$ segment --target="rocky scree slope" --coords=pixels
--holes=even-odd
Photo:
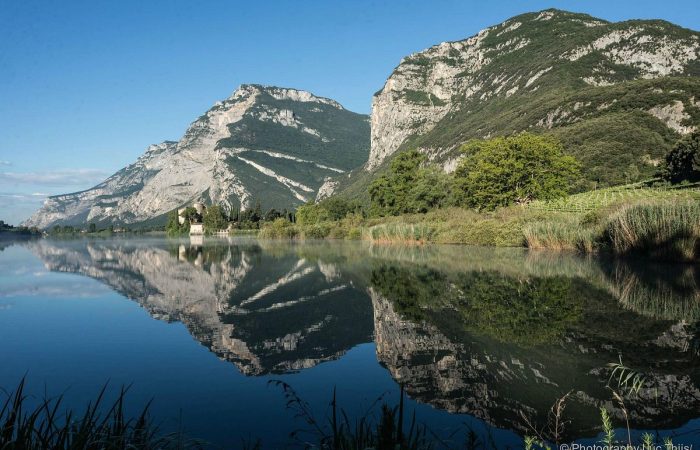
[[[416,147],[449,171],[453,170],[459,157],[458,147],[471,138],[485,138],[527,130],[552,134],[561,139],[566,149],[583,163],[587,180],[581,189],[638,181],[653,175],[656,166],[676,139],[697,127],[700,122],[700,33],[658,20],[636,20],[612,23],[586,15],[556,10],[547,10],[517,16],[461,41],[445,42],[405,57],[373,98],[371,118],[371,153],[364,168],[351,176],[340,176],[325,185],[320,196],[344,190],[359,196],[373,177],[397,151]]]
[[[82,225],[92,222],[99,224],[162,224],[168,211],[198,200],[220,204],[227,208],[251,208],[258,200],[264,208],[290,208],[314,198],[319,188],[327,177],[342,174],[363,164],[368,157],[370,130],[367,116],[348,111],[335,101],[300,90],[254,85],[242,85],[228,99],[219,102],[191,124],[179,142],[168,141],[150,146],[137,161],[114,174],[102,183],[86,191],[50,197],[41,208],[24,225],[46,228],[56,225]]]

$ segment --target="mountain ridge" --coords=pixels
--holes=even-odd
[[[42,208],[26,221],[24,225],[45,228],[56,225],[113,224],[138,224],[148,222],[162,222],[169,211],[197,200],[218,203],[227,209],[248,208],[258,201],[266,208],[290,208],[312,199],[326,177],[348,171],[365,163],[369,148],[369,126],[366,116],[349,111],[334,100],[296,89],[256,84],[243,84],[224,100],[218,102],[191,123],[179,141],[166,141],[149,146],[135,162],[118,171],[101,183],[83,191],[49,197]]]
[[[696,128],[700,122],[700,33],[661,20],[638,20],[610,22],[585,14],[549,9],[516,16],[465,39],[440,43],[402,58],[383,86],[373,97],[371,119],[372,126],[371,149],[368,163],[350,177],[337,177],[320,190],[324,197],[333,192],[344,192],[352,197],[366,195],[367,184],[397,151],[416,148],[448,172],[453,171],[460,156],[459,146],[470,139],[506,135],[526,130],[553,135],[562,141],[567,151],[583,162],[586,176],[580,190],[637,181],[652,176],[660,160],[678,138]]]
[[[527,131],[550,135],[560,140],[566,151],[582,163],[584,177],[574,189],[580,191],[640,181],[651,177],[676,139],[700,127],[700,33],[662,20],[634,20],[610,22],[585,14],[550,9],[518,15],[461,40],[440,43],[402,58],[372,101],[371,117],[349,112],[335,101],[300,90],[255,84],[242,84],[231,96],[213,106],[190,125],[180,141],[166,141],[149,149],[135,162],[93,188],[81,192],[50,197],[43,208],[24,224],[44,228],[57,224],[83,225],[87,222],[129,224],[162,222],[167,211],[196,200],[222,204],[226,209],[247,208],[259,200],[265,207],[292,208],[313,199],[320,200],[334,194],[367,199],[367,187],[398,151],[416,148],[447,172],[453,171],[462,155],[458,148],[466,141]]]

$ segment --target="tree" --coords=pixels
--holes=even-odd
[[[197,209],[191,206],[190,207],[186,207],[185,211],[183,213],[183,217],[185,218],[185,222],[189,223],[193,223],[201,222],[203,218],[197,211]]]
[[[96,224],[94,223],[90,223],[88,227],[88,232],[93,233],[95,233],[97,230]]]
[[[259,222],[262,218],[262,210],[260,201],[256,201],[256,203],[251,215],[250,218],[253,222]]]
[[[361,206],[359,202],[341,197],[334,196],[317,203],[312,201],[298,207],[295,214],[291,213],[285,214],[286,219],[293,223],[298,219],[300,224],[305,225],[315,224],[326,221],[338,221],[346,218],[348,214],[361,212]]]
[[[378,178],[370,185],[369,190],[371,202],[371,213],[381,215],[389,214],[394,215],[405,213],[425,212],[441,205],[447,196],[447,175],[437,168],[423,165],[427,158],[415,149],[399,153],[392,161],[388,172]]]
[[[455,204],[484,209],[493,209],[515,203],[525,203],[537,199],[552,199],[566,195],[571,185],[579,177],[579,164],[573,157],[564,155],[562,145],[553,138],[525,132],[513,136],[471,141],[461,147],[466,156],[459,163],[454,175],[454,200]]]
[[[320,202],[319,206],[325,209],[328,213],[328,217],[332,220],[340,220],[346,217],[350,213],[357,212],[360,208],[358,201],[351,201],[342,197],[334,196]]]
[[[329,216],[327,210],[312,202],[309,202],[298,207],[296,211],[296,219],[300,225],[309,225],[318,223],[324,221],[329,220]]]
[[[204,228],[207,233],[215,232],[227,228],[228,224],[224,213],[220,205],[212,205],[204,211],[203,222]]]
[[[166,226],[166,233],[170,236],[174,236],[185,233],[189,232],[189,220],[185,220],[182,226],[179,222],[178,210],[173,210],[168,214],[168,218]]]
[[[700,131],[695,131],[677,142],[671,151],[666,155],[664,165],[661,171],[662,178],[675,184],[684,181],[695,182],[700,180]]]
[[[264,216],[264,221],[269,222],[271,222],[278,218],[282,217],[282,213],[274,208],[271,208]]]
[[[423,213],[443,205],[448,197],[449,185],[449,176],[438,167],[426,164],[426,156],[414,149],[401,153],[393,160],[387,173],[379,177],[370,186],[369,191],[371,202],[370,213],[381,215],[389,214],[396,215],[404,213]]]
[[[408,212],[425,213],[431,210],[442,206],[446,199],[449,191],[449,186],[448,177],[439,167],[428,167],[419,169],[417,178],[408,193],[406,209]]]

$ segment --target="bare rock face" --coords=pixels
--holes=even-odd
[[[136,161],[93,188],[82,192],[50,197],[42,208],[24,223],[29,226],[44,228],[59,224],[84,225],[91,222],[107,224],[136,224],[154,220],[162,222],[168,211],[198,200],[221,204],[225,208],[248,208],[258,201],[266,208],[291,208],[313,198],[327,176],[346,172],[365,163],[369,148],[369,126],[365,116],[347,111],[337,102],[301,90],[253,85],[242,85],[228,99],[216,103],[213,107],[191,124],[180,141],[153,145]]]
[[[486,29],[465,40],[442,43],[403,58],[381,89],[373,98],[371,118],[371,151],[364,169],[372,172],[399,149],[417,148],[448,170],[454,168],[455,149],[470,138],[483,138],[531,129],[556,130],[609,115],[638,111],[657,118],[669,128],[669,141],[698,127],[695,100],[700,90],[698,58],[700,54],[700,33],[684,29],[663,21],[634,21],[611,23],[585,15],[554,10],[518,16]],[[642,118],[635,116],[635,120],[651,130]]]
[[[483,47],[483,41],[490,31],[484,30],[477,35],[464,41],[456,42],[445,42],[426,50],[404,58],[386,82],[384,87],[373,99],[371,121],[371,152],[366,167],[369,171],[377,166],[388,156],[394,153],[407,138],[415,134],[423,134],[431,130],[452,109],[452,95],[457,92],[463,92],[468,96],[472,95],[479,89],[472,78],[457,75],[475,73],[489,63]],[[459,60],[454,63],[449,62],[451,55],[459,55]]]

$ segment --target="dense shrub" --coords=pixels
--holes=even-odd
[[[678,261],[697,261],[700,256],[700,205],[696,202],[651,202],[626,207],[611,217],[606,225],[605,234],[613,251],[618,254],[640,253],[659,259]]]
[[[351,214],[361,213],[362,208],[359,202],[349,200],[343,197],[333,197],[316,203],[311,202],[299,207],[296,212],[296,221],[301,225],[308,225],[315,224],[331,220],[334,221],[340,220]]]
[[[553,138],[526,133],[522,133],[509,137],[500,137],[492,139],[471,141],[463,146],[465,156],[454,173],[455,199],[457,204],[482,209],[493,209],[515,203],[526,203],[538,199],[548,200],[566,195],[572,183],[577,179],[579,172],[579,165],[573,157],[564,155],[562,145]]]
[[[381,216],[409,213],[423,213],[443,205],[448,196],[449,177],[438,168],[424,165],[426,157],[415,149],[401,153],[392,160],[389,171],[373,181],[369,188],[371,202],[370,213]]]
[[[693,182],[700,181],[700,132],[697,131],[681,139],[666,156],[661,173],[662,177],[672,183],[679,183],[685,181]]]
[[[332,228],[332,225],[328,223],[317,223],[303,228],[303,232],[304,238],[309,239],[323,239],[329,236]]]
[[[181,234],[186,234],[189,230],[190,223],[187,219],[192,213],[196,214],[196,210],[193,208],[187,208],[185,215],[186,219],[183,224],[180,224],[179,221],[178,211],[176,210],[171,211],[168,215],[168,218],[165,230],[169,236],[175,236]]]
[[[298,236],[298,231],[295,225],[283,218],[279,218],[273,221],[265,223],[261,230],[260,229],[259,237],[263,239],[290,239]]]

